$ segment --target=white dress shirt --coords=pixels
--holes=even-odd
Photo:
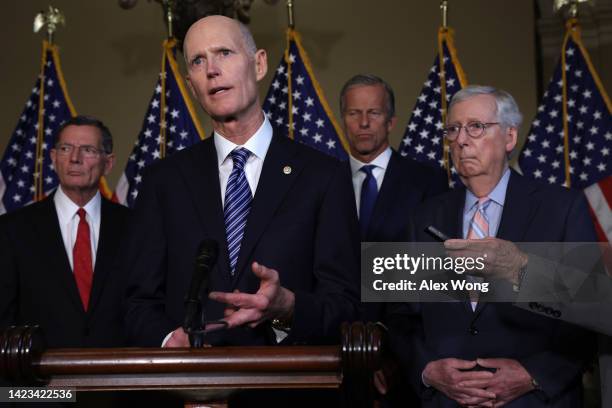
[[[356,203],[357,207],[357,212],[359,215],[360,205],[360,201],[362,185],[366,177],[366,173],[359,170],[365,165],[373,165],[376,167],[371,171],[375,179],[376,179],[378,191],[380,191],[387,167],[392,154],[392,148],[389,147],[379,154],[374,160],[369,163],[364,163],[351,156],[349,157]]]
[[[77,213],[80,207],[73,202],[65,193],[59,185],[53,198],[58,218],[61,233],[64,245],[71,269],[73,269],[73,249],[76,242],[78,226],[80,219]],[[96,195],[83,207],[86,212],[86,219],[90,228],[90,239],[92,254],[92,269],[95,269],[96,254],[98,245],[101,217],[101,197],[98,191]]]
[[[233,161],[230,154],[236,147],[243,147],[249,150],[251,154],[248,158],[244,168],[246,178],[253,197],[256,191],[262,168],[265,157],[272,139],[273,131],[271,124],[264,113],[264,121],[257,131],[250,137],[244,145],[240,146],[230,141],[215,131],[213,136],[216,150],[219,169],[219,176],[222,205],[224,205],[225,193],[229,177],[233,168]]]

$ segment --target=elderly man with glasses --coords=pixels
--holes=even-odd
[[[440,303],[418,303],[398,305],[390,320],[395,347],[425,407],[485,406],[490,407],[582,407],[581,375],[590,351],[594,348],[590,334],[567,323],[534,314],[506,303],[487,303],[485,294],[467,292],[463,300]],[[506,92],[491,87],[471,86],[458,92],[451,100],[444,135],[449,145],[453,162],[464,186],[429,200],[416,215],[409,235],[412,241],[432,241],[424,230],[431,225],[451,237],[443,243],[449,255],[476,256],[486,252],[485,269],[512,272],[519,284],[521,272],[529,263],[529,256],[518,249],[512,242],[571,242],[596,240],[583,193],[531,181],[509,169],[508,157],[517,144],[518,132],[522,117],[512,96]]]
[[[125,345],[123,322],[121,278],[113,264],[118,255],[129,213],[128,209],[103,198],[98,189],[100,178],[111,170],[114,160],[112,137],[107,127],[99,120],[86,116],[77,116],[66,121],[57,131],[55,146],[49,151],[60,186],[45,199],[0,217],[0,331],[12,325],[40,325],[46,346],[52,348],[75,347],[112,347]]]

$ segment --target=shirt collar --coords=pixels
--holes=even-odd
[[[272,139],[273,131],[272,127],[266,115],[264,113],[264,121],[255,133],[249,138],[245,144],[241,146],[249,150],[254,155],[264,161],[268,149]],[[213,137],[217,154],[218,166],[221,166],[228,156],[238,145],[230,141],[215,131]]]
[[[53,197],[60,224],[67,224],[75,215],[80,207],[73,202],[65,193],[60,185],[57,189]],[[89,216],[92,222],[96,223],[100,220],[101,206],[101,196],[98,190],[93,198],[83,207]]]
[[[504,206],[507,189],[509,178],[511,173],[509,168],[506,169],[501,178],[495,187],[488,196],[492,201],[496,203],[502,207]],[[474,207],[478,201],[478,197],[475,196],[470,190],[466,190],[466,204],[465,208],[468,211]]]
[[[384,151],[379,154],[374,160],[369,163],[365,163],[355,158],[351,155],[349,158],[351,169],[352,175],[354,175],[365,165],[374,165],[379,168],[386,170],[392,154],[392,151],[390,147],[387,147]]]

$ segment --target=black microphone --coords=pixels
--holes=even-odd
[[[203,335],[205,320],[200,295],[201,289],[208,293],[208,278],[209,274],[216,264],[219,248],[217,241],[210,239],[205,239],[199,245],[196,257],[194,270],[188,292],[185,301],[185,316],[183,328],[189,335],[190,342],[193,347],[202,347]],[[199,332],[200,336],[196,336]]]

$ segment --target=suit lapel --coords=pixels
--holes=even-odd
[[[36,223],[43,250],[46,254],[40,258],[48,260],[50,264],[43,268],[43,273],[56,274],[53,278],[61,281],[62,285],[66,290],[67,295],[76,310],[80,311],[84,315],[85,313],[73,273],[71,269],[61,233],[56,210],[52,195],[45,199],[40,216]]]
[[[384,227],[386,222],[386,216],[390,213],[390,209],[397,200],[397,196],[400,192],[393,189],[402,185],[401,177],[411,177],[407,174],[400,174],[399,161],[398,154],[393,151],[389,161],[375,205],[370,223],[367,233],[367,238],[373,236],[380,236],[379,231],[384,231]],[[415,197],[418,193],[415,189],[414,193]],[[417,200],[420,201],[420,196]]]
[[[510,177],[500,224],[498,230],[497,237],[506,240],[514,242],[519,242],[524,241],[525,234],[527,233],[529,225],[531,225],[540,203],[534,198],[533,193],[537,188],[533,185],[525,182],[521,176],[512,171]]]
[[[116,222],[113,222],[112,214],[112,210],[106,199],[102,198],[101,209],[100,228],[92,286],[88,312],[91,315],[97,304],[104,286],[106,282],[110,267],[110,263],[114,261],[114,255],[112,249],[114,245],[112,240],[118,237],[116,230],[119,226]]]
[[[217,263],[217,268],[226,285],[230,286],[229,259],[227,251],[224,217],[221,200],[217,154],[213,137],[209,137],[194,147],[186,160],[179,162],[179,170],[193,198],[193,203],[196,209],[202,230],[207,232],[207,236],[217,241],[219,245],[219,255]]]
[[[522,242],[528,229],[539,206],[539,202],[533,198],[534,186],[524,183],[522,177],[513,171],[511,171],[511,175],[509,180],[501,218],[496,237],[502,239],[513,242]],[[485,307],[488,305],[485,294],[478,303],[474,316],[474,320],[479,317]]]
[[[296,147],[290,139],[274,134],[264,161],[256,192],[253,200],[239,254],[234,282],[237,283],[242,272],[247,267],[246,263],[265,229],[273,217],[284,196],[293,184],[301,171],[303,164],[296,155]],[[286,169],[291,169],[287,173]]]

